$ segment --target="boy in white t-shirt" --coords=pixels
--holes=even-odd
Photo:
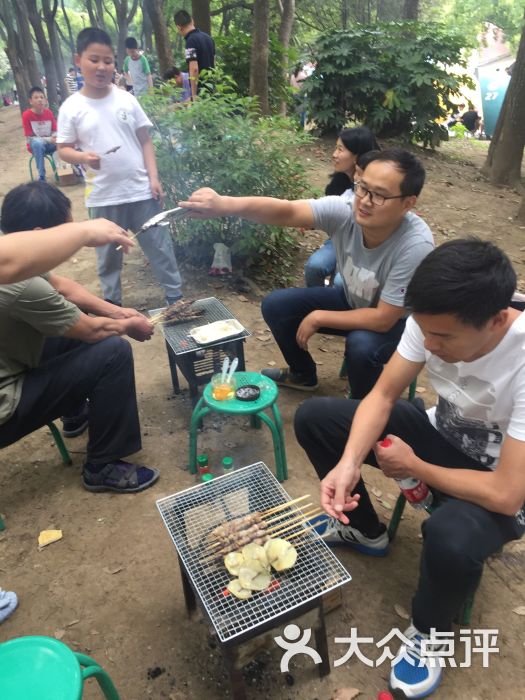
[[[84,78],[84,86],[64,102],[59,111],[57,142],[60,158],[72,164],[82,164],[86,170],[86,202],[91,218],[104,217],[127,229],[137,232],[144,222],[161,211],[164,194],[159,180],[154,149],[148,130],[152,125],[136,98],[113,85],[114,55],[110,38],[103,30],[87,27],[78,34],[76,61]],[[137,239],[150,263],[153,273],[164,290],[167,303],[171,304],[181,297],[181,280],[169,231],[162,227],[152,227],[140,235]],[[110,245],[97,248],[98,271],[104,299],[118,305],[122,305],[121,288],[122,251]]]
[[[380,467],[386,476],[398,479],[413,478],[427,484],[432,489],[435,509],[423,522],[423,544],[418,585],[412,602],[412,623],[404,634],[408,640],[392,662],[390,687],[408,698],[421,698],[431,694],[440,683],[443,668],[427,652],[446,653],[448,644],[434,632],[448,633],[459,609],[479,584],[485,560],[510,540],[521,538],[525,530],[525,314],[510,306],[517,280],[507,255],[491,243],[472,238],[447,242],[432,252],[419,264],[408,286],[404,303],[412,312],[397,349],[370,393],[361,401],[311,398],[298,409],[295,419],[296,435],[321,479],[321,504],[330,517],[316,528],[330,544],[344,545],[380,557],[388,552],[388,533],[378,518],[361,477],[362,463]],[[427,412],[399,397],[425,366],[431,383],[438,396],[437,406]],[[389,446],[380,444],[388,436]]]

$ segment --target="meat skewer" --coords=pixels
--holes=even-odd
[[[165,309],[150,318],[150,322],[155,325],[159,323],[168,324],[184,323],[188,321],[197,319],[204,314],[204,309],[196,308],[191,308],[195,302],[194,300],[180,300],[169,306]]]

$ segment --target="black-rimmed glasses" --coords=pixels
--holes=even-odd
[[[365,187],[359,180],[354,183],[354,193],[356,197],[361,198],[365,198],[368,194],[372,203],[378,206],[384,205],[385,201],[398,198],[403,198],[407,195],[402,195],[386,196],[370,190]]]

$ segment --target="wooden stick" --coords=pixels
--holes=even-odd
[[[293,533],[285,538],[283,538],[289,541],[289,540],[302,535],[310,531],[315,529],[317,526],[317,524],[313,524],[309,526],[300,530],[299,532]],[[298,544],[293,546],[298,546],[299,542]]]
[[[281,520],[293,514],[299,514],[303,511],[300,509],[304,509],[314,505],[312,502],[311,502],[294,509],[292,513],[286,512],[282,512],[278,514],[267,520],[265,518],[261,521],[267,525],[275,521]]]
[[[271,531],[271,536],[272,538],[299,526],[308,523],[311,518],[321,515],[324,511],[320,509],[315,509],[307,514],[306,513],[304,518],[299,518],[288,524],[285,527]]]
[[[308,494],[292,500],[280,505],[266,510],[261,512],[262,515],[268,515],[277,512],[286,508],[296,503],[311,497],[310,494]]]
[[[129,236],[129,240],[133,240],[137,238],[137,236],[143,231],[139,230],[138,232],[134,233],[133,233]],[[117,251],[122,249],[123,246],[122,245],[118,245],[116,249]]]

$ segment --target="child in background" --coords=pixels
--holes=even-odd
[[[133,94],[137,97],[147,93],[148,89],[153,88],[153,81],[149,64],[147,58],[139,52],[137,40],[132,37],[128,37],[125,41],[125,46],[127,55],[123,64],[123,71],[126,75],[128,82],[133,86]]]
[[[85,86],[72,96],[61,106],[58,119],[58,146],[60,157],[71,164],[82,164],[86,170],[86,203],[91,218],[104,217],[136,233],[143,223],[162,210],[163,191],[159,180],[153,144],[148,131],[152,124],[140,106],[136,98],[112,84],[115,67],[111,40],[105,31],[95,28],[86,28],[78,34],[76,61],[84,76]],[[173,303],[182,296],[181,280],[169,231],[159,226],[146,230],[137,239],[150,263],[154,275],[164,289],[167,304]],[[121,286],[122,251],[110,244],[97,249],[98,271],[104,299],[118,305],[122,305]]]
[[[23,127],[27,142],[27,149],[34,156],[39,175],[39,180],[45,181],[45,156],[52,154],[56,151],[56,140],[57,124],[53,113],[47,106],[47,101],[43,89],[39,87],[32,87],[29,94],[29,100],[30,108],[24,111],[22,115]]]

